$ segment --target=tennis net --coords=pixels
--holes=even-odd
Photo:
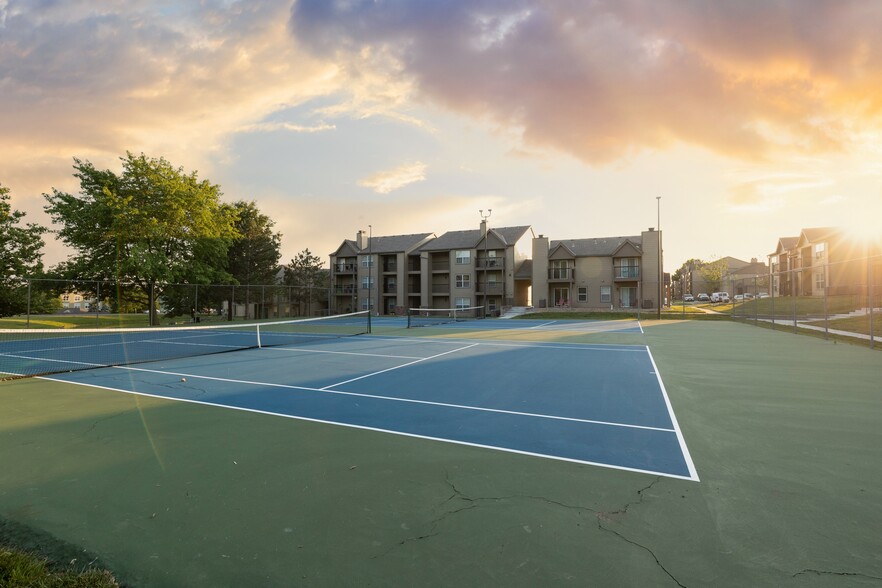
[[[357,335],[369,332],[369,317],[367,311],[319,318],[242,324],[231,323],[202,326],[102,329],[0,329],[0,380],[80,370],[183,358],[262,347],[307,345],[325,340]]]
[[[408,310],[408,328],[428,326],[481,319],[485,318],[485,309],[481,306],[473,307],[440,309],[422,308],[414,308]]]

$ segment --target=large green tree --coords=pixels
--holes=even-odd
[[[74,159],[75,177],[80,181],[80,194],[69,194],[53,188],[52,194],[44,194],[48,203],[45,208],[55,223],[61,225],[57,235],[77,252],[67,270],[78,274],[78,278],[136,284],[147,294],[151,324],[156,324],[157,286],[175,282],[204,283],[226,275],[224,268],[229,245],[236,236],[234,210],[220,203],[220,187],[198,178],[196,171],[189,173],[163,159],[128,153],[122,158],[122,172],[118,174],[110,170],[99,170],[91,162]]]
[[[44,243],[42,236],[47,230],[43,227],[34,223],[21,224],[26,213],[11,208],[9,189],[0,184],[0,316],[9,316],[26,312],[28,308],[28,291],[26,278],[35,277],[41,274],[43,269],[42,258],[42,250]]]

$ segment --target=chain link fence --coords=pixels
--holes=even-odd
[[[874,347],[882,334],[882,254],[832,262],[815,259],[797,259],[786,269],[775,268],[769,275],[733,280],[730,286],[734,304],[731,314],[735,319],[776,329],[786,329],[795,332],[815,332],[827,339],[832,336],[843,337]]]
[[[183,284],[157,284],[155,288],[157,310],[163,324],[179,324],[189,322],[208,322],[273,319],[320,316],[328,314],[330,292],[329,288],[278,284],[258,285],[220,284]],[[16,295],[26,302],[22,304],[28,325],[33,315],[64,315],[95,316],[96,326],[101,323],[100,316],[108,314],[143,314],[145,327],[148,323],[148,297],[144,288],[134,283],[87,280],[35,279],[23,279],[16,287]]]

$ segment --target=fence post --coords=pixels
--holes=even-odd
[[[869,313],[869,325],[870,347],[873,350],[875,342],[874,329],[874,300],[873,267],[872,258],[868,255],[867,263],[868,267],[868,283]]]
[[[30,325],[31,303],[31,280],[29,277],[27,280],[28,285],[27,292],[27,309],[26,322],[26,326],[28,329]]]

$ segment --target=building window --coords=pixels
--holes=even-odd
[[[814,246],[814,253],[816,259],[822,259],[825,253],[826,245],[825,243],[819,243]]]
[[[816,290],[823,290],[825,287],[825,276],[823,270],[815,273],[815,284]]]
[[[469,264],[471,256],[471,250],[459,250],[455,252],[455,263],[460,265]]]
[[[361,264],[363,268],[372,268],[374,265],[374,256],[372,255],[364,255],[366,256],[362,256],[362,260]]]
[[[470,274],[456,274],[456,288],[470,288]]]
[[[372,297],[364,297],[366,298],[362,298],[362,300],[361,307],[363,311],[370,310],[372,310],[374,302]]]
[[[455,308],[459,310],[465,309],[471,307],[471,299],[468,297],[456,297],[455,300]]]
[[[600,301],[603,303],[607,303],[611,302],[611,286],[600,286]]]
[[[578,297],[578,302],[587,302],[588,300],[588,288],[586,287],[580,287],[579,286],[577,295]]]
[[[362,280],[362,289],[373,289],[374,283],[374,278],[372,277],[363,277]]]

